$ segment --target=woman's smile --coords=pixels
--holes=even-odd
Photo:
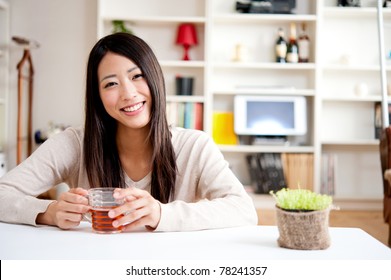
[[[144,104],[145,104],[145,100],[144,102],[140,102],[136,104],[122,108],[121,110],[127,113],[136,113],[142,109]]]

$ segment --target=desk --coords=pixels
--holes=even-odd
[[[118,260],[163,260],[167,259],[198,260],[215,259],[228,260],[232,259],[241,260],[252,260],[261,259],[274,260],[305,259],[336,260],[344,259],[355,260],[359,259],[386,260],[391,260],[391,249],[386,246],[362,230],[355,228],[330,228],[331,245],[328,249],[311,251],[286,249],[277,246],[278,230],[276,226],[257,226],[187,232],[171,232],[167,233],[151,232],[133,232],[107,235],[93,233],[88,223],[83,223],[77,228],[70,230],[62,230],[55,227],[43,226],[36,227],[24,225],[0,223],[0,259],[5,260],[32,259],[43,260],[47,259],[62,260],[101,260],[105,259]]]

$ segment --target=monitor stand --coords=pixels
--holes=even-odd
[[[287,146],[289,145],[289,141],[288,141],[286,136],[256,136],[253,138],[252,145],[270,145]]]

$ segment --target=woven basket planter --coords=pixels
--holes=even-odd
[[[330,246],[329,225],[329,217],[330,209],[328,208],[324,210],[310,211],[303,212],[289,211],[276,207],[277,220],[277,224],[279,232],[279,237],[277,241],[280,247],[303,250],[319,250],[328,248]]]

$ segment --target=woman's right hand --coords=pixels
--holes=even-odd
[[[90,208],[88,205],[88,200],[86,197],[88,191],[84,189],[80,188],[73,188],[66,192],[62,193],[57,200],[50,204],[45,212],[38,214],[36,221],[38,225],[39,224],[55,225],[62,229],[69,229],[78,226],[83,218],[83,214],[87,213]]]

